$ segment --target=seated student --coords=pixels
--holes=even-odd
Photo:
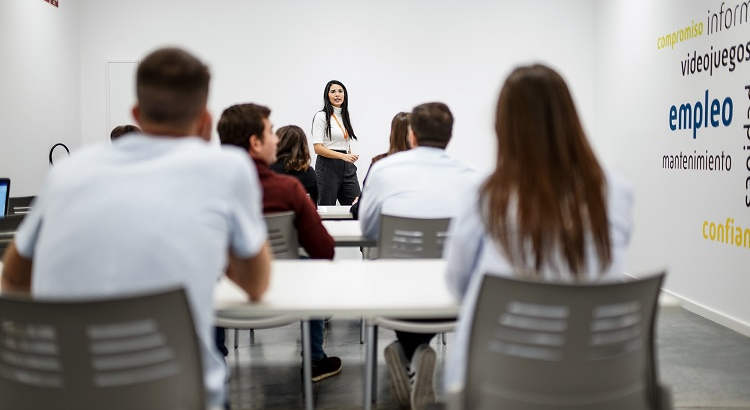
[[[147,292],[177,285],[184,286],[191,305],[202,355],[208,407],[224,407],[226,368],[213,345],[213,291],[219,275],[228,265],[227,274],[257,302],[269,285],[271,255],[261,208],[261,193],[254,166],[240,150],[231,148],[220,150],[210,144],[211,116],[206,108],[210,75],[207,67],[192,55],[175,47],[155,50],[140,62],[136,74],[137,103],[131,112],[145,134],[131,136],[114,144],[100,144],[83,148],[63,163],[54,167],[5,256],[2,283],[3,291],[31,292],[35,296],[61,298],[87,298]]]
[[[603,170],[587,140],[568,89],[560,74],[541,64],[516,68],[507,79],[500,93],[495,120],[498,147],[496,169],[464,205],[464,209],[452,223],[445,254],[447,261],[447,281],[454,294],[463,301],[456,341],[445,366],[445,386],[451,390],[463,388],[469,332],[482,274],[512,275],[549,281],[589,281],[618,279],[622,273],[624,254],[631,235],[633,198],[630,185]]]
[[[121,125],[116,127],[112,129],[110,135],[111,141],[113,141],[128,133],[141,133],[141,130],[136,126],[127,124],[129,125]]]
[[[299,242],[312,259],[332,259],[334,255],[334,241],[323,226],[314,204],[307,196],[300,182],[293,177],[276,173],[271,170],[268,164],[276,162],[278,138],[273,131],[269,116],[271,111],[267,107],[255,104],[238,104],[225,109],[218,123],[218,131],[222,145],[232,145],[240,147],[247,152],[255,163],[263,190],[263,213],[269,213],[287,211],[295,211],[294,224],[297,230]],[[323,349],[324,335],[324,324],[322,320],[312,320],[310,324],[311,339],[312,379],[316,382],[338,374],[342,368],[341,360],[337,357],[327,357]]]
[[[367,180],[370,172],[375,163],[391,154],[411,149],[410,139],[413,138],[410,134],[409,123],[409,114],[404,112],[399,112],[393,117],[391,125],[390,138],[389,137],[390,145],[389,150],[372,158],[370,165],[363,181],[363,187]],[[353,219],[358,219],[359,211],[359,202],[360,196],[351,207],[349,211],[353,214]]]
[[[309,195],[313,203],[317,204],[318,198],[318,188],[316,172],[310,165],[311,160],[308,145],[307,139],[304,132],[300,127],[293,125],[288,125],[278,129],[276,133],[279,137],[279,141],[277,153],[277,160],[271,165],[271,169],[278,173],[290,175],[298,179],[302,184]]]
[[[379,161],[373,166],[362,194],[359,217],[363,235],[371,239],[378,238],[381,214],[420,218],[454,218],[478,182],[478,175],[474,170],[449,156],[444,150],[452,136],[453,116],[445,104],[436,102],[419,105],[411,113],[410,120],[413,137],[411,143],[415,148],[393,154]],[[435,334],[416,334],[396,331],[398,341],[386,347],[385,355],[395,396],[402,406],[422,407],[425,403],[434,401],[433,377],[435,360],[435,352],[428,344]],[[413,390],[409,384],[409,369],[414,371],[415,377]]]

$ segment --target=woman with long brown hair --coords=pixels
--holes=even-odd
[[[294,125],[288,125],[278,129],[276,133],[279,138],[279,143],[277,149],[277,161],[269,167],[275,172],[293,176],[299,180],[302,184],[312,200],[316,205],[318,200],[318,187],[316,173],[314,169],[310,166],[311,159],[306,136],[302,128]]]
[[[456,346],[446,366],[446,385],[454,388],[463,382],[466,348],[480,276],[484,274],[512,275],[548,281],[589,281],[617,279],[621,277],[624,252],[628,244],[631,230],[632,192],[628,184],[603,170],[587,140],[566,83],[558,73],[542,64],[516,68],[504,82],[497,105],[495,124],[498,145],[496,168],[480,187],[475,198],[452,224],[446,249],[448,283],[455,295],[463,300]]]

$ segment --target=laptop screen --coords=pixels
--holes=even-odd
[[[7,215],[8,211],[8,203],[10,187],[10,180],[6,178],[0,178],[0,210],[3,216]]]

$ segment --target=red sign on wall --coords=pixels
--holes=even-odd
[[[55,7],[59,7],[58,0],[43,0],[46,2],[50,4]]]

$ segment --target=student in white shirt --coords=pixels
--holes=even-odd
[[[568,88],[559,74],[542,64],[516,68],[506,80],[499,97],[495,122],[498,145],[496,169],[468,199],[459,215],[452,223],[445,251],[447,262],[447,282],[456,297],[463,300],[456,342],[450,352],[445,368],[445,385],[448,390],[462,389],[464,379],[468,340],[478,288],[482,275],[489,274],[525,277],[549,281],[584,281],[617,280],[622,277],[623,259],[631,234],[633,197],[632,190],[627,183],[604,170],[587,141]]]
[[[50,172],[31,212],[25,219],[5,256],[2,283],[2,291],[31,293],[36,297],[85,298],[149,292],[177,285],[185,288],[190,303],[203,361],[204,377],[209,407],[223,407],[225,402],[226,367],[215,348],[213,337],[213,291],[219,276],[226,267],[228,276],[249,294],[251,300],[258,300],[268,287],[271,255],[266,240],[266,229],[262,214],[262,196],[256,172],[246,153],[234,148],[220,149],[210,144],[211,116],[206,108],[210,76],[207,66],[181,49],[160,49],[146,56],[139,65],[136,77],[138,102],[132,113],[144,134],[127,134],[113,142],[83,148]]]
[[[351,124],[348,108],[348,93],[343,83],[333,80],[327,83],[324,90],[324,108],[314,115],[311,136],[315,152],[317,156],[315,167],[318,181],[318,205],[335,205],[337,200],[342,205],[351,205],[361,192],[354,163],[358,160],[359,156],[351,152],[351,140],[357,139]]]
[[[363,235],[371,239],[378,239],[381,214],[420,218],[454,218],[478,182],[478,175],[474,170],[449,156],[444,150],[452,137],[453,115],[444,103],[433,102],[420,105],[414,108],[410,115],[410,136],[412,149],[389,155],[373,165],[361,198],[359,214]],[[401,405],[421,408],[435,400],[432,378],[434,373],[435,351],[428,345],[434,334],[419,334],[404,332],[396,332],[398,341],[386,347],[385,354],[394,394]],[[413,387],[409,386],[410,372],[412,373]]]

